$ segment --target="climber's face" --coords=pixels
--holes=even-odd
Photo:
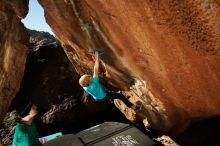
[[[93,76],[89,75],[86,74],[82,76],[81,77],[79,81],[79,84],[83,87],[85,87],[89,85],[91,81],[92,77]]]

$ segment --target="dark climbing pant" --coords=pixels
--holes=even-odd
[[[124,102],[124,103],[127,107],[131,108],[133,104],[122,94],[112,91],[107,91],[106,97],[104,98],[111,100],[115,99],[119,99]]]

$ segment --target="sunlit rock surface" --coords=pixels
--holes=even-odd
[[[19,0],[21,1],[13,0],[0,0],[0,124],[12,100],[20,88],[20,84],[22,79],[27,55],[28,51],[27,47],[28,43],[28,35],[25,28],[21,22],[21,18],[25,17],[28,11],[28,0]]]
[[[220,83],[219,79],[220,75],[219,51],[220,43],[220,9],[220,3],[216,1],[187,0],[183,1],[175,0],[154,1],[150,0],[58,0],[38,0],[44,8],[47,21],[50,26],[57,37],[61,42],[69,59],[79,74],[91,73],[94,63],[91,52],[98,50],[108,72],[106,79],[108,84],[120,89],[127,90],[126,94],[131,96],[130,100],[135,103],[135,101],[141,101],[144,105],[144,109],[143,113],[152,127],[162,132],[167,132],[170,134],[174,134],[183,130],[191,120],[208,118],[220,114]],[[123,109],[122,104],[118,104],[120,109]]]

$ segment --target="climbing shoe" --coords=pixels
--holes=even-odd
[[[142,106],[143,106],[141,102],[139,101],[137,102],[136,103],[134,110],[136,112],[140,112],[142,110]]]
[[[105,78],[106,76],[106,74],[104,73],[100,73],[99,76],[101,78]]]

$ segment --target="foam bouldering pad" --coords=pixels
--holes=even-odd
[[[132,146],[152,146],[156,144],[145,134],[135,127],[131,125],[122,123],[114,122],[106,122],[101,124],[82,131],[76,134],[80,139],[86,146],[123,146],[127,145]]]
[[[77,138],[79,137],[77,137],[73,134],[68,134],[63,136],[62,136],[50,141],[46,142],[43,146],[84,146],[84,144]]]
[[[106,122],[101,124],[100,124],[79,132],[74,135],[75,134],[70,134],[59,137],[44,144],[43,146],[152,146],[156,144],[145,134],[135,127],[131,125],[122,123],[114,122]]]

